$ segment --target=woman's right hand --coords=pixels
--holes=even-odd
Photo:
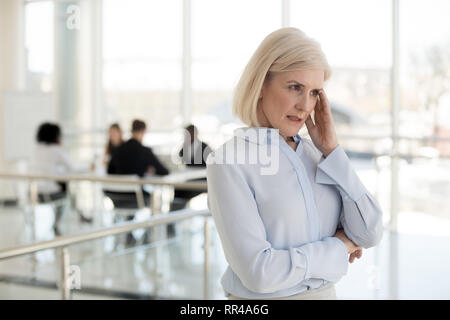
[[[348,238],[343,229],[337,229],[337,230],[334,236],[335,237],[342,241],[345,245],[347,249],[348,254],[351,254],[359,250],[362,252],[362,249],[358,246],[351,240]]]

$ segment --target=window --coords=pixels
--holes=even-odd
[[[443,23],[447,18],[447,14],[450,10],[450,5],[449,1],[436,0],[425,2],[421,0],[414,0],[407,3],[400,2],[400,51],[402,55],[400,60],[401,84],[401,99],[402,113],[400,133],[407,136],[419,138],[435,134],[440,136],[445,135],[450,136],[450,124],[448,120],[450,115],[450,25]],[[440,151],[447,156],[450,156],[449,146]]]
[[[399,229],[404,232],[436,235],[445,233],[439,219],[450,217],[450,209],[447,202],[450,197],[450,120],[450,26],[447,22],[450,3],[444,0],[425,1],[421,0],[412,0],[406,2],[400,1],[400,103],[401,109],[399,135],[404,138],[400,140],[400,151],[406,156],[399,162]]]
[[[340,141],[345,148],[356,152],[369,153],[387,151],[390,147],[389,139],[385,140],[374,140],[360,139],[364,136],[390,136],[390,124],[390,75],[392,48],[392,13],[390,0],[369,0],[365,1],[351,0],[337,1],[329,0],[305,1],[291,0],[290,22],[292,26],[300,29],[320,43],[333,72],[331,78],[326,84],[325,89],[331,104]]]
[[[281,2],[273,0],[224,1],[218,0],[192,0],[192,87],[193,121],[199,128],[200,132],[214,132],[217,137],[218,128],[237,121],[232,115],[232,108],[231,104],[232,92],[245,66],[260,43],[269,33],[281,27]]]
[[[103,5],[103,82],[105,111],[105,122],[110,123],[118,121],[122,124],[124,128],[129,128],[133,119],[138,118],[146,120],[151,130],[165,129],[169,130],[178,126],[182,122],[180,100],[181,84],[182,30],[182,1],[116,0],[104,0]]]
[[[53,87],[54,53],[54,6],[52,2],[39,2],[37,3],[30,3],[25,6],[25,36],[26,68],[26,85],[29,90],[39,90],[47,92],[51,91]]]

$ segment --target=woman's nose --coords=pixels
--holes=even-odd
[[[314,108],[317,100],[311,97],[301,97],[297,102],[295,106],[296,109],[300,111],[311,112]]]

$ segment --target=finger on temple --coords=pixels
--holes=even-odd
[[[320,99],[323,103],[322,102],[323,106],[324,106],[328,104],[328,99],[326,95],[324,90],[322,90],[324,89],[320,90],[320,94],[319,95]]]
[[[319,99],[316,101],[316,103],[314,108],[314,112],[320,112],[321,110],[321,103]]]

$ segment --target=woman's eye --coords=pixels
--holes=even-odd
[[[300,86],[296,85],[291,85],[289,88],[292,90],[299,91],[300,90]]]
[[[317,90],[313,90],[312,92],[311,90],[311,95],[315,97],[317,97],[319,93],[319,91]]]

